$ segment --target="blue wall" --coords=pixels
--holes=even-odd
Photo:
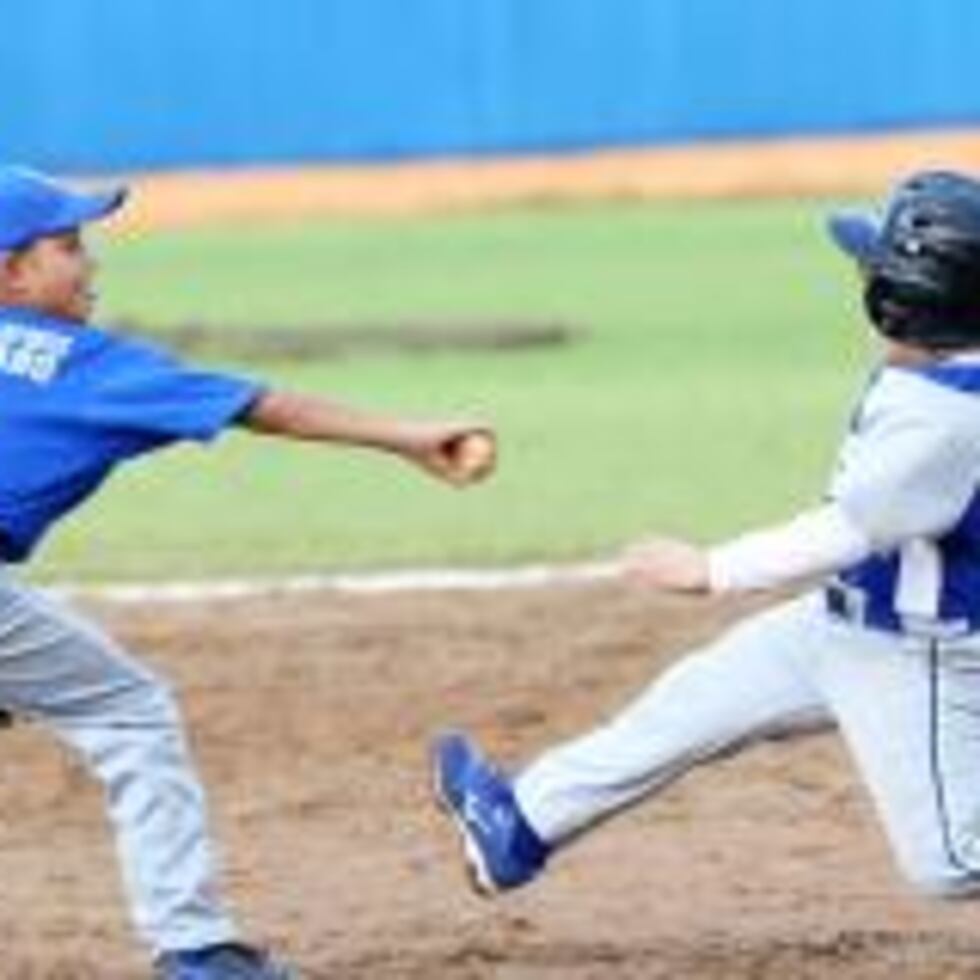
[[[423,155],[546,151],[717,138],[977,123],[980,119],[980,2],[976,0],[37,0],[4,4],[0,27],[0,155],[63,169],[88,170],[270,161],[387,159]]]

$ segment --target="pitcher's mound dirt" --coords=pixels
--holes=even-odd
[[[534,887],[490,903],[466,891],[454,840],[430,803],[425,742],[447,723],[469,726],[508,763],[597,722],[687,646],[709,635],[736,609],[643,597],[604,586],[531,591],[346,598],[331,594],[193,606],[95,610],[124,640],[173,677],[180,689],[226,856],[228,889],[251,932],[288,952],[309,980],[640,980],[953,980],[980,976],[980,942],[975,905],[928,903],[905,894],[844,754],[833,735],[761,746],[698,772],[578,843]],[[25,725],[2,735],[0,871],[4,894],[0,931],[2,977],[118,980],[148,976],[146,962],[124,922],[112,852],[97,789],[43,733]]]

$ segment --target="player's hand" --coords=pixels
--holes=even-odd
[[[414,423],[405,427],[400,435],[398,452],[430,474],[455,486],[465,486],[488,478],[496,468],[497,450],[495,434],[485,425],[465,423]]]
[[[624,551],[620,561],[622,572],[628,580],[644,586],[662,590],[689,593],[706,593],[710,587],[708,558],[705,550],[685,540],[666,537],[651,537],[629,547]]]

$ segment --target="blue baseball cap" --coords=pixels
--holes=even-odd
[[[853,211],[844,211],[831,214],[827,221],[827,229],[833,241],[842,251],[861,265],[868,265],[878,257],[881,237],[881,226],[876,218],[865,213]]]
[[[70,231],[90,222],[100,220],[118,209],[125,202],[128,192],[124,186],[102,191],[86,193],[72,189],[45,175],[24,167],[0,166],[0,251],[9,251],[26,247],[36,240]]]

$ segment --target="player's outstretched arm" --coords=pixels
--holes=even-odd
[[[256,433],[293,439],[370,448],[393,453],[413,463],[432,475],[452,484],[461,486],[486,478],[494,471],[496,460],[496,441],[493,431],[485,425],[463,420],[433,421],[408,420],[383,414],[356,409],[318,396],[271,389],[263,393],[249,408],[239,421],[242,426]]]
[[[829,503],[797,515],[787,522],[746,534],[709,549],[675,538],[655,537],[644,540],[626,550],[621,563],[625,574],[634,581],[663,590],[693,593],[750,591],[777,587],[832,573],[867,557],[874,550],[870,538],[838,504]]]

